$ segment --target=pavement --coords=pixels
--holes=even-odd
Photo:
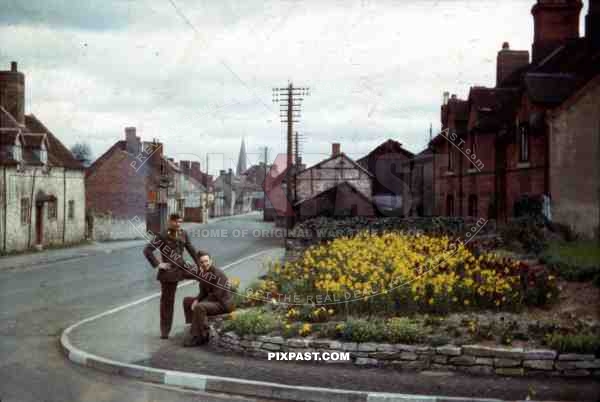
[[[138,248],[146,243],[146,240],[140,239],[130,239],[132,240],[112,241],[93,241],[87,244],[75,245],[63,248],[55,249],[45,249],[38,251],[29,251],[19,254],[8,255],[0,257],[0,270],[17,270],[22,271],[30,269],[37,269],[42,268],[49,264],[93,256],[108,254],[116,251],[134,248]],[[262,215],[260,211],[254,211],[244,214],[224,217],[210,218],[207,224],[184,223],[184,228],[188,230],[198,230],[216,228],[220,228],[219,223],[236,222],[247,218],[255,220],[261,219]]]
[[[535,392],[535,400],[600,401],[600,386],[597,381],[577,379],[551,378],[478,377],[450,372],[403,372],[374,368],[359,368],[351,365],[298,363],[275,361],[222,352],[211,346],[185,349],[181,346],[185,329],[181,301],[184,296],[196,294],[196,285],[190,282],[181,286],[177,293],[175,324],[170,339],[161,341],[158,336],[158,295],[151,296],[91,318],[66,329],[61,340],[64,351],[73,362],[107,372],[158,383],[214,392],[225,392],[260,398],[305,401],[426,401],[431,402],[454,401],[507,401],[524,400],[531,391]],[[234,264],[225,266],[227,275],[242,277],[242,289],[258,274],[264,272],[263,260],[279,258],[281,249],[258,253]]]
[[[127,402],[168,401],[178,402],[201,401],[265,401],[265,398],[231,396],[223,392],[211,393],[159,384],[113,375],[71,363],[60,350],[60,337],[64,329],[84,319],[155,294],[161,289],[156,275],[142,255],[142,244],[126,248],[117,248],[117,241],[103,244],[98,253],[83,254],[76,247],[62,250],[47,250],[37,253],[0,258],[0,264],[4,264],[5,269],[0,269],[0,401],[5,402],[62,402],[66,401]],[[207,224],[184,224],[188,229],[195,232],[192,241],[196,247],[209,250],[221,267],[253,254],[282,246],[282,239],[263,237],[203,236],[199,229],[210,228],[231,232],[237,228],[256,230],[270,230],[274,225],[262,221],[259,216],[234,216]],[[58,258],[49,256],[57,251],[65,253]],[[247,272],[248,278],[260,274]],[[108,246],[111,252],[103,251]]]
[[[26,270],[37,269],[42,268],[49,264],[98,255],[109,254],[116,251],[139,247],[143,246],[147,242],[144,240],[125,240],[123,241],[97,242],[91,242],[88,244],[77,245],[59,249],[49,249],[38,251],[33,251],[21,254],[0,257],[0,270],[6,271],[11,270],[18,270],[22,272]]]

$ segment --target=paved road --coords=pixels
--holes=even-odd
[[[141,246],[104,254],[33,266],[22,270],[0,270],[0,401],[36,401],[190,401],[247,400],[242,398],[185,392],[108,375],[73,365],[59,351],[59,335],[64,328],[82,319],[157,292],[160,286],[141,253]],[[216,258],[219,265],[224,265],[259,251],[281,245],[281,239],[252,236],[254,230],[270,229],[272,225],[261,222],[258,214],[218,221],[204,226],[199,225],[188,227],[195,236],[192,241],[197,247],[208,249]],[[201,229],[212,229],[225,236],[206,237]],[[243,228],[248,229],[246,237],[234,230]]]

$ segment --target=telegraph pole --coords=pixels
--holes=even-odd
[[[273,88],[273,103],[280,103],[280,117],[282,123],[287,123],[287,172],[289,172],[294,162],[294,135],[293,124],[299,122],[300,115],[301,111],[301,103],[305,96],[310,96],[309,87],[296,87],[290,82],[288,86],[284,88]],[[289,201],[288,205],[296,199],[292,190],[292,184],[288,175],[287,186],[287,196]],[[292,211],[287,211],[287,225],[289,229],[293,226]]]

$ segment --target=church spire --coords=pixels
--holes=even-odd
[[[243,172],[247,170],[247,164],[246,166],[247,156],[246,152],[245,141],[243,137],[242,139],[241,146],[238,158],[237,168],[236,172],[238,176],[242,174]]]

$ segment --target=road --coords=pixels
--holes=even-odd
[[[157,292],[159,288],[155,275],[142,255],[142,246],[104,254],[29,267],[25,269],[0,271],[0,400],[25,402],[56,401],[197,401],[248,400],[234,396],[207,394],[178,390],[105,374],[71,364],[59,351],[59,337],[62,330],[77,321]],[[204,225],[188,225],[187,229],[194,235],[192,241],[196,247],[209,250],[215,257],[218,265],[225,265],[251,254],[281,245],[281,239],[251,236],[258,230],[272,229],[272,225],[260,221],[259,215],[247,215],[218,221]],[[206,233],[200,229],[211,229],[212,233]],[[242,229],[248,229],[247,235],[243,235]]]

